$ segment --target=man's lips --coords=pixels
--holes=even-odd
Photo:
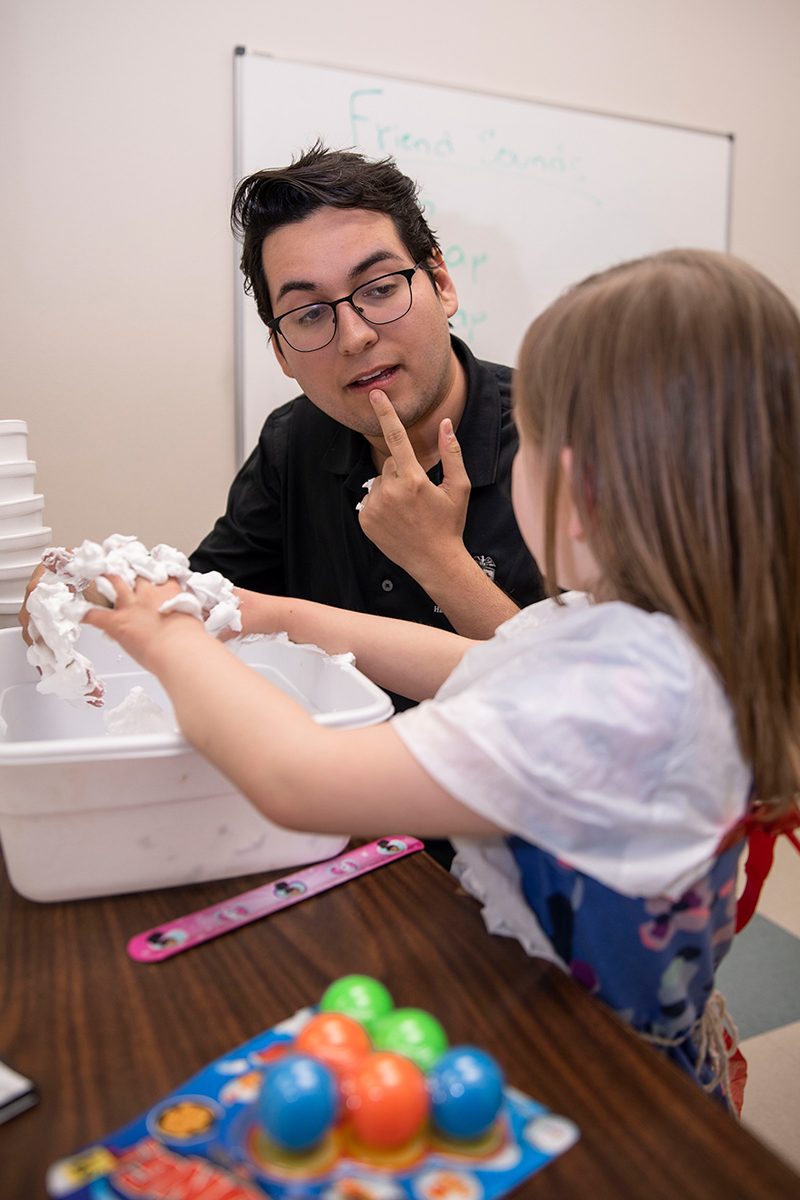
[[[397,364],[383,368],[379,368],[371,372],[365,372],[349,382],[348,387],[358,390],[371,390],[375,388],[382,388],[394,378],[398,370]]]

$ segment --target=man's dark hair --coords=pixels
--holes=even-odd
[[[233,230],[243,245],[240,267],[245,277],[245,291],[253,294],[261,320],[267,322],[274,317],[262,261],[262,247],[265,238],[277,229],[301,221],[318,209],[327,206],[345,209],[364,209],[387,214],[392,220],[399,236],[414,263],[427,262],[440,248],[424,217],[417,197],[418,185],[400,172],[391,157],[374,163],[357,152],[327,149],[319,140],[313,146],[287,167],[257,172],[240,181],[234,196],[231,215]]]

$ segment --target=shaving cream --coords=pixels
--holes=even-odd
[[[117,575],[132,589],[138,576],[159,585],[174,577],[182,591],[159,607],[161,612],[180,611],[196,617],[214,637],[225,631],[239,633],[242,628],[238,597],[234,595],[232,583],[218,572],[192,573],[187,557],[175,548],[161,544],[149,550],[133,536],[113,535],[100,544],[86,540],[75,552],[61,547],[48,549],[43,556],[44,575],[28,597],[29,631],[34,644],[27,651],[28,661],[43,674],[36,690],[69,699],[101,706],[104,686],[90,661],[75,649],[83,616],[92,606],[80,594],[93,579],[104,597],[113,604],[117,595],[107,576]]]

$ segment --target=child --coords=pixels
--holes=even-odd
[[[139,583],[133,593],[115,578],[117,609],[92,611],[86,619],[112,635],[166,686],[184,734],[269,818],[290,828],[378,836],[398,827],[421,836],[459,838],[456,871],[485,904],[492,927],[518,935],[529,950],[543,946],[645,1036],[720,1095],[727,1073],[712,977],[733,936],[738,825],[754,795],[767,817],[787,811],[800,782],[800,324],[786,298],[755,270],[719,254],[678,250],[614,268],[575,287],[534,322],[523,344],[515,400],[521,441],[513,475],[513,505],[524,539],[545,570],[551,599],[525,609],[480,645],[446,632],[289,599],[242,593],[245,632],[287,630],[293,640],[356,653],[359,668],[383,687],[426,702],[378,727],[339,732],[318,726],[298,705],[236,660],[190,616],[157,612],[176,586]],[[388,397],[377,390],[370,398],[394,455],[385,469],[402,472],[411,451]]]

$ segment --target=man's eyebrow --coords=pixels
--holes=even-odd
[[[384,263],[393,260],[400,261],[400,255],[393,251],[384,249],[378,249],[368,256],[354,267],[349,273],[348,278],[350,282],[354,282],[363,273],[379,263]]]
[[[377,249],[353,267],[348,273],[348,280],[353,283],[363,273],[379,263],[401,260],[401,256],[396,252],[388,249]],[[310,280],[296,279],[285,281],[281,286],[275,301],[276,305],[287,294],[292,291],[311,292],[321,291],[320,285]]]
[[[303,280],[288,280],[280,288],[275,302],[276,304],[288,293],[294,291],[306,291],[310,292],[318,290],[318,286],[311,281]]]

